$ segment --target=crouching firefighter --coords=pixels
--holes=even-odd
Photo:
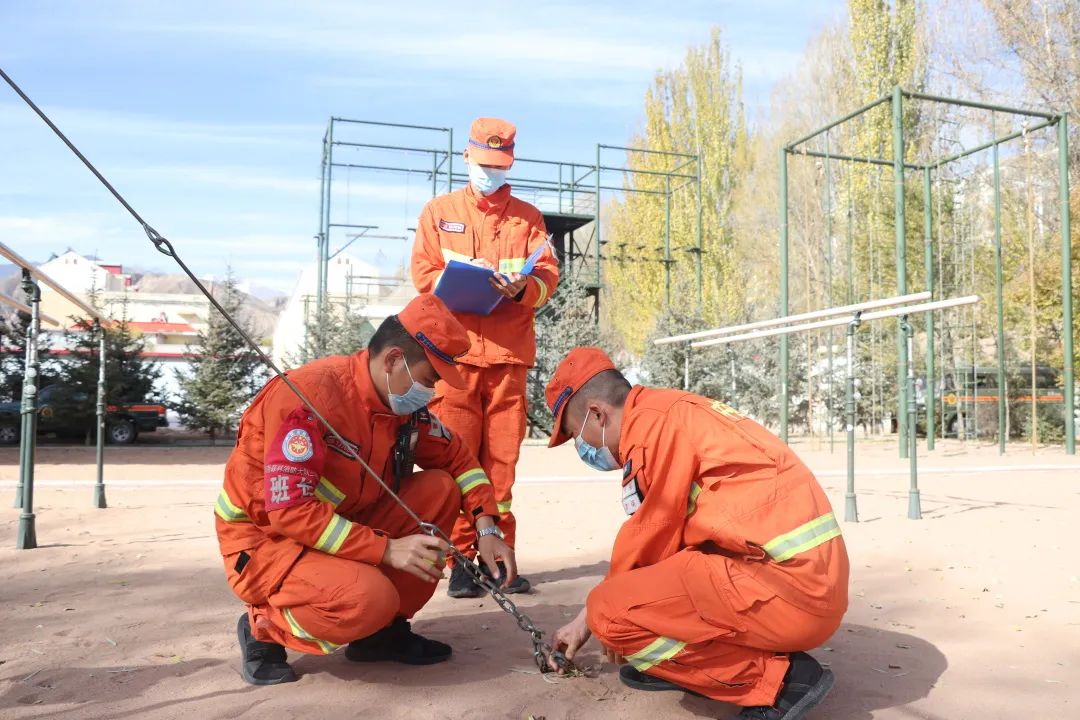
[[[783,442],[753,421],[720,402],[678,390],[632,387],[599,348],[578,348],[563,359],[545,390],[554,418],[552,447],[573,438],[580,458],[598,470],[622,470],[622,505],[629,516],[614,541],[609,574],[589,595],[580,616],[556,632],[552,646],[570,658],[595,634],[609,659],[619,663],[621,681],[633,689],[683,691],[742,706],[739,718],[750,720],[798,720],[822,700],[833,685],[833,675],[804,651],[819,646],[837,630],[847,606],[849,563],[844,541],[828,500],[812,473]]]
[[[288,373],[291,380],[350,445],[345,448],[278,377],[269,382],[244,413],[215,509],[217,533],[229,586],[248,607],[237,623],[244,677],[251,684],[264,685],[296,680],[285,650],[327,655],[346,643],[345,657],[356,662],[391,661],[420,665],[442,662],[452,654],[449,645],[414,634],[408,621],[429,601],[443,572],[447,545],[423,531],[353,456],[358,453],[423,521],[433,524],[449,535],[460,512],[468,513],[478,527],[477,553],[500,583],[512,583],[517,573],[514,553],[502,540],[492,485],[475,457],[426,408],[437,380],[458,387],[463,381],[455,359],[471,347],[466,331],[435,295],[422,294],[380,325],[365,351],[316,360]]]

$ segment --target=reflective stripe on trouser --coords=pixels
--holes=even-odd
[[[775,596],[738,568],[743,563],[720,555],[708,555],[692,550],[684,550],[656,564],[609,577],[590,593],[586,604],[588,625],[601,643],[619,653],[640,671],[665,679],[711,698],[746,706],[773,704],[789,664],[783,651],[808,650],[825,641],[839,625],[840,614],[830,618],[815,617]]]
[[[471,451],[475,453],[492,484],[500,515],[499,525],[506,537],[506,541],[513,547],[516,537],[516,521],[511,509],[515,469],[526,427],[525,394],[527,367],[505,364],[483,368],[467,365],[458,366],[465,381],[465,388],[458,390],[440,382],[437,389],[440,396],[431,408],[452,433],[457,433]],[[455,525],[452,540],[459,550],[470,554],[476,533],[469,518],[462,516]]]
[[[233,502],[224,488],[222,488],[215,503],[215,514],[226,522],[250,522],[250,519],[244,510]]]
[[[401,571],[351,560],[320,552],[307,551],[289,567],[280,585],[267,601],[250,607],[252,628],[257,639],[281,644],[293,650],[315,654],[325,654],[337,646],[368,636],[389,624],[396,615],[410,618],[427,603],[437,586]],[[452,478],[443,471],[423,471],[402,481],[400,496],[422,518],[435,524],[448,534],[460,506],[460,495]],[[402,537],[416,532],[415,523],[387,495],[357,513],[357,522],[380,530],[390,537]]]
[[[841,529],[832,511],[805,524],[766,543],[762,548],[775,561],[779,563],[812,549],[832,539],[841,535]]]

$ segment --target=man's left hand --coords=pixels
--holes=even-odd
[[[530,276],[515,272],[510,273],[495,273],[489,280],[491,286],[507,298],[513,300],[524,290]]]

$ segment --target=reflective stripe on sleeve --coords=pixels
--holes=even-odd
[[[702,490],[702,486],[695,482],[691,486],[689,494],[687,510],[687,515],[691,514],[696,510],[697,500]]]
[[[500,513],[508,513],[511,509],[512,501],[506,501],[504,502],[497,502],[497,508]]]
[[[536,307],[541,307],[548,297],[548,289],[545,283],[536,276],[530,276],[538,285],[540,293],[537,300],[534,305]]]
[[[345,494],[341,491],[327,479],[322,476],[315,490],[316,497],[320,500],[331,504],[336,507],[342,503],[345,498]]]
[[[782,562],[818,546],[832,539],[841,535],[841,529],[832,512],[830,512],[770,541],[763,546],[764,551],[776,562]]]
[[[641,650],[624,658],[636,669],[643,672],[662,662],[669,660],[682,651],[687,643],[670,638],[661,636]]]
[[[350,533],[352,528],[352,523],[336,513],[334,513],[321,535],[314,545],[315,549],[331,554],[335,554],[338,552]]]
[[[220,492],[215,505],[215,513],[223,520],[227,522],[250,522],[250,519],[244,510],[232,502],[224,488]]]
[[[283,613],[293,635],[298,638],[316,643],[325,654],[330,654],[342,646],[340,645],[321,640],[313,636],[302,628],[296,620],[289,608],[284,608]]]
[[[473,468],[454,479],[457,484],[462,495],[466,494],[473,489],[483,484],[490,484],[490,481],[483,470],[480,468]]]

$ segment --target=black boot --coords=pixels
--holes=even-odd
[[[474,598],[481,597],[486,592],[476,582],[471,573],[464,567],[460,563],[456,563],[452,570],[448,590],[448,595],[453,598]]]
[[[781,690],[773,706],[744,707],[738,716],[739,720],[800,720],[806,716],[807,712],[821,702],[832,688],[834,681],[832,672],[824,668],[811,656],[802,652],[797,652],[790,655],[790,666],[785,676]]]
[[[649,691],[679,691],[700,697],[701,695],[667,680],[646,674],[629,665],[623,665],[619,670],[620,679],[623,684],[636,690]]]
[[[501,589],[504,593],[509,594],[527,593],[531,588],[531,584],[527,579],[522,576],[518,576],[510,586]],[[497,565],[500,573],[500,578],[505,578],[507,572],[505,564],[501,561],[497,561]],[[487,566],[483,564],[482,569],[487,577],[491,578],[491,573]],[[500,581],[492,580],[498,585]]]
[[[248,615],[244,612],[239,621],[237,627],[238,638],[242,654],[242,673],[245,680],[252,685],[270,685],[294,681],[298,678],[286,661],[287,657],[285,648],[280,645],[258,641],[252,636]]]
[[[394,661],[411,665],[429,665],[445,661],[452,655],[452,648],[447,644],[426,638],[413,632],[409,622],[402,617],[398,617],[387,627],[366,638],[349,643],[344,654],[350,661],[363,662]]]

